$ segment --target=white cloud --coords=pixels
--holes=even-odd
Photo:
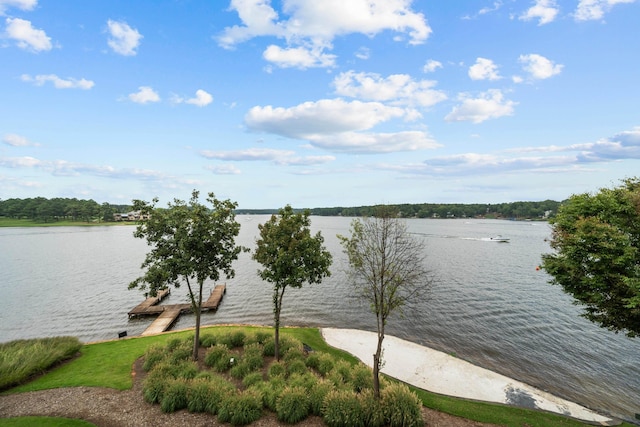
[[[144,104],[152,102],[160,102],[160,97],[151,87],[145,86],[140,86],[138,92],[129,94],[128,98],[135,103]]]
[[[204,157],[211,159],[215,159],[225,161],[270,161],[279,165],[304,166],[315,165],[330,162],[335,160],[335,156],[297,156],[296,153],[290,150],[282,150],[263,148],[250,148],[245,150],[231,151],[216,151],[204,150],[199,153]]]
[[[365,47],[362,47],[357,50],[355,54],[355,55],[358,59],[365,60],[369,59],[370,55],[370,49]]]
[[[16,147],[33,146],[39,146],[39,144],[30,141],[25,137],[20,135],[14,134],[5,134],[2,139],[2,142],[8,145]]]
[[[603,18],[605,13],[610,11],[612,7],[617,4],[630,3],[634,3],[636,0],[580,0],[578,5],[574,13],[574,17],[576,21],[598,20]]]
[[[184,102],[194,105],[201,107],[208,105],[213,102],[213,96],[207,92],[201,89],[196,91],[196,97],[188,99]]]
[[[403,151],[413,151],[425,149],[433,149],[441,146],[427,133],[422,131],[403,131],[394,133],[372,133],[344,132],[333,135],[312,135],[307,138],[314,146],[328,150],[338,152],[358,154],[389,153]]]
[[[441,62],[431,59],[424,64],[423,70],[426,74],[427,73],[435,72],[438,68],[442,68],[443,66]]]
[[[406,113],[403,109],[389,106],[376,102],[345,101],[341,99],[326,99],[313,102],[306,102],[290,108],[266,106],[262,107],[258,106],[251,108],[245,117],[245,124],[252,130],[273,133],[292,138],[298,138],[307,139],[310,135],[339,133],[349,131],[365,130],[390,119],[403,117]]]
[[[241,170],[234,166],[235,165],[226,164],[224,165],[210,165],[205,167],[205,169],[210,171],[215,174],[220,175],[236,175],[241,174]]]
[[[529,73],[532,79],[546,79],[558,74],[561,72],[564,66],[560,64],[555,64],[550,60],[538,54],[529,54],[519,56],[519,62],[523,64],[523,70]]]
[[[538,19],[538,25],[542,25],[550,23],[554,21],[559,11],[555,0],[535,0],[533,6],[529,8],[526,12],[520,15],[519,19],[527,21],[534,19]]]
[[[15,40],[20,48],[36,52],[52,50],[52,45],[51,40],[44,31],[33,27],[30,21],[17,18],[7,18],[5,33],[8,38]]]
[[[27,74],[23,74],[20,79],[25,82],[31,82],[38,86],[43,86],[47,82],[52,82],[55,88],[60,89],[69,89],[74,88],[86,90],[91,89],[95,84],[93,81],[82,78],[82,79],[69,78],[63,79],[53,74],[31,76]]]
[[[37,0],[0,0],[0,16],[4,15],[5,11],[9,8],[13,7],[17,8],[21,10],[29,11],[34,9],[37,4]]]
[[[137,30],[132,28],[125,22],[121,22],[110,20],[108,20],[107,24],[110,37],[108,40],[108,45],[117,53],[126,56],[134,56],[137,54],[136,50],[140,44],[140,41],[143,37]]]
[[[460,96],[462,103],[454,108],[444,119],[449,122],[462,121],[470,121],[476,124],[480,123],[489,119],[493,119],[505,116],[513,115],[515,102],[505,99],[501,91],[496,89],[493,89],[483,93],[477,98],[472,98],[464,94]]]
[[[385,78],[375,73],[357,73],[353,71],[349,71],[339,74],[333,81],[337,94],[359,99],[385,102],[389,102],[393,105],[402,105],[426,107],[430,107],[446,99],[446,93],[433,89],[437,82],[430,80],[415,81],[408,74],[399,74],[391,75]]]
[[[264,59],[282,68],[296,68],[303,69],[315,67],[331,67],[335,65],[335,55],[327,54],[316,48],[312,49],[304,47],[284,48],[274,45],[270,45],[263,53]]]
[[[324,0],[320,2],[303,0],[283,0],[282,5],[282,13],[286,18],[281,19],[269,0],[231,0],[230,9],[237,12],[242,24],[226,28],[217,39],[220,45],[225,48],[231,48],[254,37],[273,36],[287,40],[287,47],[270,46],[263,56],[267,61],[275,61],[280,66],[307,68],[313,66],[329,67],[334,65],[335,59],[333,55],[329,55],[323,52],[332,48],[332,42],[335,37],[355,33],[360,33],[372,37],[383,31],[392,31],[409,37],[409,44],[415,45],[424,43],[431,32],[424,16],[411,10],[411,0]]]
[[[498,67],[492,60],[484,58],[479,57],[476,59],[476,63],[469,68],[468,73],[469,77],[473,80],[497,80],[501,78],[501,77],[497,71]]]

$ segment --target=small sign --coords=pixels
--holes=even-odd
[[[123,331],[118,333],[118,338],[122,338],[127,336],[127,331]]]

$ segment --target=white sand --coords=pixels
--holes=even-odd
[[[446,354],[393,336],[386,335],[383,344],[383,352],[384,365],[381,372],[422,389],[441,394],[469,399],[507,404],[558,413],[581,420],[602,425],[614,425],[618,422],[588,409],[535,388]],[[377,340],[377,334],[371,332],[349,329],[322,328],[322,334],[327,344],[351,353],[369,366],[372,366]]]

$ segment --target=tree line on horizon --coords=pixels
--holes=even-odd
[[[67,220],[90,222],[115,222],[114,214],[131,212],[133,205],[104,203],[101,204],[91,199],[85,200],[74,198],[51,198],[37,197],[23,199],[15,198],[0,200],[0,217],[16,219],[25,219],[47,223]],[[401,217],[410,218],[480,218],[524,220],[529,219],[549,219],[555,215],[562,202],[546,200],[544,201],[525,201],[494,204],[447,204],[429,203],[388,205],[396,210]],[[311,215],[322,216],[371,217],[380,205],[352,207],[332,207],[308,209]],[[236,209],[235,214],[276,214],[278,209]]]

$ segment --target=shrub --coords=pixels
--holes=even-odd
[[[197,363],[189,360],[190,361],[181,361],[175,362],[173,370],[174,376],[176,378],[192,379],[196,377],[199,373],[199,369]]]
[[[284,363],[285,362],[275,361],[269,366],[268,373],[269,378],[274,378],[272,377],[280,376],[284,377],[286,374],[286,367]]]
[[[371,369],[367,366],[363,364],[359,364],[352,368],[351,377],[351,383],[353,386],[353,390],[359,393],[364,390],[368,390],[373,388],[373,374]]]
[[[317,370],[319,365],[320,359],[320,354],[316,352],[310,354],[306,357],[305,362],[306,366],[312,369]]]
[[[218,343],[221,343],[225,345],[229,348],[238,348],[243,346],[246,335],[244,332],[239,330],[239,331],[230,332],[223,335],[218,339]]]
[[[333,371],[334,371],[334,374],[337,374],[338,378],[341,378],[342,383],[349,383],[351,380],[353,367],[348,361],[340,360],[335,363]]]
[[[217,335],[211,334],[205,334],[200,336],[200,345],[205,348],[215,346],[218,340]]]
[[[292,347],[287,349],[283,356],[283,360],[286,362],[290,362],[295,360],[299,360],[304,361],[305,357],[305,355],[302,349],[303,348],[296,347]]]
[[[300,360],[296,359],[286,364],[288,375],[299,374],[303,374],[307,372],[308,372],[308,370],[303,360]]]
[[[303,373],[295,373],[290,376],[287,382],[288,385],[292,387],[301,387],[307,390],[311,390],[318,381],[317,377],[313,374],[307,371]]]
[[[411,392],[406,385],[398,383],[394,383],[385,387],[381,392],[381,403],[385,418],[390,427],[394,427],[398,426],[405,427],[424,426],[421,410],[422,406],[421,402],[415,393]]]
[[[326,395],[323,406],[323,421],[330,427],[364,427],[365,423],[363,410],[355,392],[344,390],[332,390]]]
[[[161,346],[156,344],[148,348],[144,356],[143,371],[148,372],[157,364],[163,361],[167,356],[167,352],[164,346]]]
[[[236,389],[235,385],[229,382],[223,378],[218,376],[212,377],[211,384],[210,399],[208,400],[206,408],[206,412],[215,415],[217,414],[220,406],[226,397],[235,393],[237,389]]]
[[[334,369],[334,358],[330,354],[326,353],[320,353],[319,358],[317,370],[323,376],[325,376]]]
[[[263,344],[271,337],[271,333],[270,332],[262,331],[258,331],[253,333],[246,336],[244,343],[245,345],[253,343]]]
[[[252,371],[262,368],[264,365],[264,359],[262,355],[262,345],[255,343],[247,345],[244,349],[244,353],[242,358],[242,362],[247,364]]]
[[[275,413],[277,409],[276,407],[277,401],[281,393],[285,387],[285,382],[283,378],[279,376],[271,379],[267,382],[262,382],[254,384],[251,388],[256,390],[261,393],[263,406]]]
[[[257,383],[262,382],[263,378],[263,376],[261,372],[252,372],[243,377],[243,383],[244,387],[248,388]]]
[[[302,350],[303,346],[302,343],[294,338],[285,335],[280,337],[280,347],[279,349],[281,357],[287,353],[291,348],[299,348]],[[263,355],[267,357],[271,357],[275,356],[275,337],[269,337],[264,343]]]
[[[278,420],[291,424],[297,423],[307,418],[310,412],[310,401],[305,388],[301,387],[292,387],[288,386],[283,390],[276,404],[276,411]]]
[[[199,378],[191,382],[187,394],[187,408],[189,412],[195,412],[199,413],[206,412],[209,402],[212,398],[212,385],[209,379],[203,378]]]
[[[367,389],[357,395],[359,401],[363,412],[364,422],[367,427],[381,427],[386,424],[384,412],[379,399],[376,399],[373,389]]]
[[[231,367],[230,358],[231,360],[231,353],[229,349],[226,345],[222,344],[216,344],[207,351],[204,362],[207,366],[212,367],[215,371],[219,372],[223,372],[227,370]]]
[[[253,388],[244,391],[229,395],[221,404],[218,411],[218,417],[221,422],[227,422],[236,425],[244,425],[249,424],[259,419],[262,414],[262,397],[260,392]]]
[[[169,360],[175,363],[177,362],[186,361],[190,360],[193,354],[193,350],[192,343],[183,341],[181,344],[172,349],[170,353]]]
[[[157,370],[150,373],[145,379],[143,385],[143,397],[146,402],[153,404],[160,403],[164,394],[165,388],[170,377],[164,373],[158,370]]]
[[[174,412],[186,408],[188,403],[187,396],[189,387],[187,381],[184,379],[175,379],[168,382],[160,403],[162,411],[166,413]]]
[[[325,398],[328,393],[334,389],[334,387],[332,383],[325,379],[321,379],[315,383],[309,392],[310,406],[310,410],[313,415],[322,415],[323,411],[323,403]]]

